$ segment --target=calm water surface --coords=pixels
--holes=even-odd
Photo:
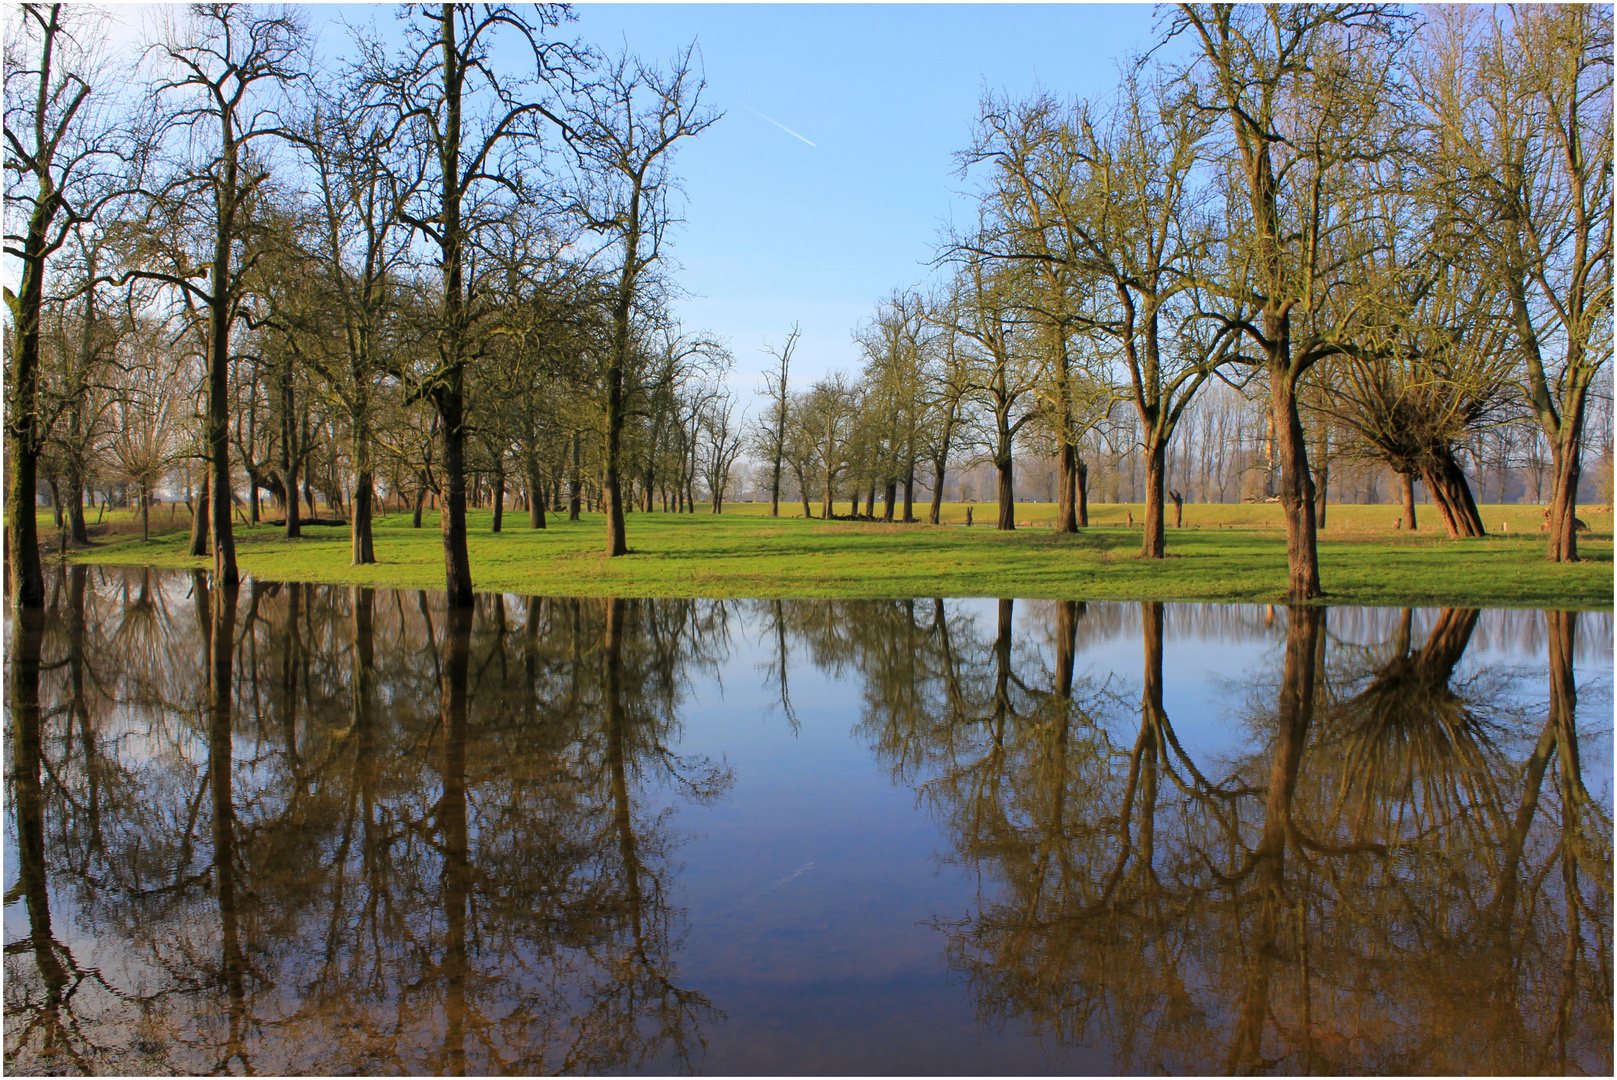
[[[448,612],[437,594],[250,582],[228,593],[191,574],[73,568],[56,579],[45,615],[9,623],[3,1045],[7,1072],[200,1073],[1610,1073],[1612,1069],[1612,615],[1024,601],[605,601],[481,595],[473,612]]]

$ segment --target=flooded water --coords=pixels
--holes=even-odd
[[[1612,1073],[1612,614],[1010,601],[626,601],[480,596],[474,611],[448,612],[438,594],[252,582],[212,592],[201,575],[74,568],[52,583],[47,613],[9,623],[3,1045],[9,1073],[404,1073]]]

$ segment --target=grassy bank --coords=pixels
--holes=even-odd
[[[627,523],[632,555],[614,560],[604,557],[605,523],[595,513],[574,524],[552,515],[548,530],[530,531],[525,514],[506,512],[506,532],[491,534],[488,511],[470,513],[473,581],[478,589],[544,595],[880,597],[919,596],[985,596],[1082,599],[1143,599],[1270,602],[1282,598],[1286,579],[1285,543],[1279,508],[1273,505],[1186,506],[1184,528],[1168,530],[1169,559],[1152,563],[1138,558],[1140,506],[1094,506],[1091,527],[1075,536],[1058,536],[1048,529],[1052,506],[1018,503],[1018,519],[1031,527],[1004,533],[993,530],[994,504],[975,505],[976,528],[964,528],[965,506],[950,504],[940,527],[770,519],[763,504],[734,504],[722,515],[631,514]],[[1585,563],[1558,566],[1544,562],[1537,507],[1484,506],[1482,516],[1490,529],[1509,529],[1480,540],[1450,541],[1429,508],[1417,534],[1394,530],[1394,506],[1332,506],[1320,539],[1321,573],[1329,604],[1611,608],[1613,596],[1612,514],[1580,510],[1593,531],[1580,538]],[[417,530],[399,513],[376,521],[377,565],[351,567],[346,527],[307,527],[305,538],[288,542],[274,526],[236,527],[241,571],[264,579],[441,589],[444,568],[435,513]],[[184,509],[171,520],[166,507],[154,514],[152,538],[144,543],[128,515],[108,515],[108,528],[90,548],[69,553],[77,561],[187,568],[211,565],[187,555]],[[41,536],[55,536],[48,512],[40,517]]]

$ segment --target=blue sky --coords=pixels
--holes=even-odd
[[[694,39],[702,53],[710,102],[727,113],[720,123],[680,149],[677,167],[686,182],[686,223],[675,241],[682,283],[693,295],[679,306],[684,323],[728,338],[735,354],[737,386],[758,386],[765,340],[778,345],[794,320],[804,328],[792,381],[802,386],[832,368],[858,366],[852,331],[891,290],[924,280],[940,226],[952,215],[971,215],[953,155],[966,145],[983,88],[1022,96],[1040,85],[1060,94],[1099,95],[1116,85],[1117,62],[1154,41],[1155,9],[1149,5],[583,5],[578,6],[578,34],[604,48],[624,45],[646,57],[664,57]],[[759,112],[798,133],[813,147],[760,117]]]
[[[1117,83],[1119,64],[1155,42],[1159,15],[1151,4],[582,4],[565,30],[612,55],[624,48],[645,58],[665,61],[694,40],[707,78],[706,100],[726,115],[701,137],[682,143],[675,163],[685,187],[684,224],[673,237],[680,283],[689,294],[676,309],[686,328],[728,339],[737,360],[732,382],[742,390],[761,386],[765,341],[779,345],[795,320],[804,330],[791,379],[800,388],[832,369],[859,366],[852,331],[890,291],[923,281],[943,222],[972,214],[953,156],[967,144],[982,91],[1026,95],[1039,85],[1062,96],[1105,96]],[[305,7],[323,55],[340,57],[348,35],[339,22],[372,23],[388,38],[396,35],[395,7],[346,4]],[[134,8],[114,17],[131,39],[138,33]],[[758,113],[802,135],[796,138]]]

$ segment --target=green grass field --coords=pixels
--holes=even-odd
[[[1091,527],[1075,536],[1057,536],[1048,527],[1055,513],[1052,504],[1017,504],[1018,531],[994,531],[995,505],[975,504],[976,527],[964,529],[965,505],[948,504],[940,526],[808,521],[799,516],[770,519],[766,504],[727,504],[724,515],[637,513],[628,516],[629,557],[607,559],[603,516],[588,513],[576,524],[552,514],[546,531],[529,530],[525,513],[506,512],[504,532],[491,534],[488,510],[470,513],[472,578],[479,589],[543,595],[815,597],[983,596],[1078,599],[1143,599],[1268,602],[1282,600],[1287,576],[1281,511],[1277,505],[1186,505],[1183,529],[1168,528],[1168,560],[1139,560],[1143,506],[1113,503],[1091,507]],[[1579,538],[1583,563],[1559,566],[1545,562],[1537,506],[1483,506],[1489,537],[1455,542],[1444,535],[1434,507],[1420,506],[1420,532],[1396,531],[1397,506],[1331,505],[1320,539],[1321,572],[1327,603],[1610,609],[1613,598],[1612,515],[1608,507],[1579,509],[1592,531]],[[427,512],[422,529],[411,529],[408,514],[394,513],[375,522],[376,565],[350,567],[347,527],[306,527],[303,539],[287,542],[276,526],[237,527],[235,533],[241,571],[263,579],[441,589],[444,567],[435,513]],[[75,561],[162,567],[208,567],[212,561],[186,556],[187,515],[155,509],[152,538],[144,543],[129,513],[111,512],[91,547],[68,554]],[[49,511],[40,515],[41,538],[55,538]]]

